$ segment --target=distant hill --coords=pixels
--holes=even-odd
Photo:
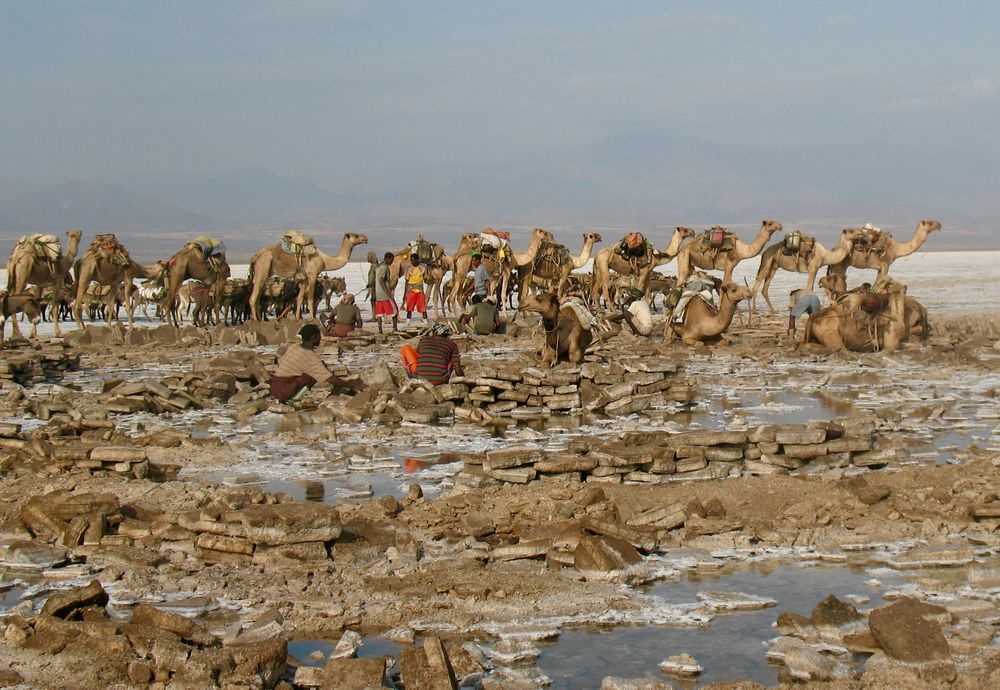
[[[519,242],[537,225],[555,230],[572,246],[580,229],[595,229],[611,240],[633,228],[664,239],[675,224],[701,228],[721,223],[743,234],[753,232],[763,218],[776,218],[790,230],[798,227],[831,242],[842,227],[871,222],[906,238],[921,218],[938,218],[946,228],[925,249],[1000,249],[1000,212],[996,208],[996,189],[1000,189],[1000,163],[968,152],[923,153],[890,146],[842,147],[773,147],[723,144],[644,131],[629,131],[589,145],[555,150],[488,163],[433,164],[342,174],[324,185],[254,168],[213,175],[180,172],[134,175],[107,181],[0,180],[0,255],[8,252],[11,239],[28,231],[60,232],[72,227],[118,233],[124,242],[134,237],[147,259],[170,251],[186,238],[205,232],[224,238],[234,258],[245,258],[276,238],[281,228],[296,227],[315,234],[323,247],[336,246],[343,230],[360,230],[370,235],[370,249],[386,250],[421,233],[452,248],[461,232],[491,226],[514,230]]]

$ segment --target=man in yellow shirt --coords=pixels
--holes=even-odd
[[[408,319],[412,319],[412,311],[419,311],[425,322],[428,319],[424,286],[427,276],[426,268],[422,266],[418,254],[414,253],[410,257],[411,266],[407,270],[405,274],[405,295],[404,304]]]

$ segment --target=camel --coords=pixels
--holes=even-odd
[[[93,282],[106,286],[117,286],[124,281],[124,304],[131,304],[131,294],[134,287],[133,281],[137,278],[162,281],[167,272],[167,265],[162,260],[148,266],[137,263],[125,252],[123,247],[112,237],[113,244],[121,253],[117,255],[120,260],[115,260],[102,251],[102,246],[96,240],[75,265],[77,293],[73,311],[78,328],[83,329],[82,313],[86,301],[85,296]],[[132,327],[133,318],[132,309],[127,309],[128,327]],[[113,317],[117,321],[117,313]]]
[[[30,294],[9,294],[5,292],[0,292],[0,342],[4,342],[4,326],[8,319],[12,325],[12,337],[22,338],[18,323],[18,314],[22,313],[28,317],[32,326],[30,338],[37,339],[37,326],[41,319],[41,312],[37,298]]]
[[[66,279],[77,255],[82,232],[78,230],[71,230],[66,233],[69,240],[66,250],[60,254],[56,262],[42,261],[38,259],[33,249],[19,243],[12,251],[7,263],[8,286],[7,291],[12,294],[22,294],[29,283],[36,287],[36,297],[40,297],[40,289],[46,286],[52,287],[50,309],[53,314],[59,315],[59,303],[64,297],[63,293],[66,285]],[[61,332],[58,316],[54,320],[54,335],[60,338]],[[12,327],[19,336],[19,330],[15,322]]]
[[[221,305],[222,292],[226,281],[230,276],[231,271],[224,255],[206,260],[202,246],[196,242],[189,242],[167,262],[167,293],[163,302],[168,321],[171,325],[179,326],[176,301],[177,294],[185,280],[192,279],[201,281],[211,290],[213,295],[212,306],[216,322],[218,322]]]
[[[683,284],[691,274],[694,266],[706,270],[724,270],[723,283],[732,283],[732,274],[736,266],[742,261],[758,255],[774,233],[782,231],[782,226],[779,222],[765,219],[754,241],[748,245],[735,236],[732,250],[704,248],[702,241],[694,241],[685,245],[677,256],[678,270],[678,283]]]
[[[913,237],[907,242],[897,242],[887,233],[883,233],[881,238],[877,242],[881,249],[876,251],[865,251],[866,247],[859,246],[857,242],[848,257],[830,267],[831,272],[846,274],[848,267],[863,269],[873,269],[878,271],[876,281],[887,278],[889,266],[896,260],[914,253],[920,248],[927,239],[930,233],[941,229],[941,223],[935,220],[921,220],[918,224]]]
[[[926,308],[913,297],[906,295],[904,302],[904,315],[905,337],[907,341],[912,337],[918,338],[922,343],[926,343],[930,335],[929,317]],[[847,292],[844,275],[836,273],[830,273],[819,280],[819,284],[825,291],[831,302],[836,302]]]
[[[810,248],[808,252],[791,254],[782,251],[788,237],[767,247],[761,255],[761,260],[756,279],[752,289],[751,310],[756,312],[756,300],[759,289],[771,312],[775,310],[768,293],[771,281],[779,268],[794,273],[807,273],[807,290],[813,290],[816,274],[822,266],[827,266],[840,262],[851,252],[854,242],[866,232],[861,228],[843,229],[837,245],[828,250],[815,238],[797,231],[792,235],[799,234],[801,244]]]
[[[679,336],[686,345],[703,345],[709,343],[729,344],[728,340],[722,336],[730,326],[739,302],[751,297],[750,288],[730,282],[723,283],[720,289],[720,304],[717,309],[699,296],[693,297],[687,306],[681,322],[669,322],[665,333],[668,342]]]
[[[550,232],[540,228],[535,228],[527,250],[522,253],[515,252],[508,245],[508,254],[502,263],[488,253],[484,253],[482,257],[483,262],[491,276],[491,285],[500,284],[502,299],[501,309],[506,315],[506,297],[512,270],[516,267],[521,267],[533,262],[543,243],[548,242],[554,243],[554,237]],[[480,233],[465,233],[454,257],[454,275],[463,277],[468,274],[471,264],[471,252],[481,246]],[[463,279],[452,280],[452,289],[447,302],[457,311],[460,287],[465,283]]]
[[[294,277],[301,272],[305,277],[296,300],[296,313],[300,313],[303,301],[307,301],[310,317],[316,318],[315,285],[321,273],[340,269],[347,264],[355,246],[367,243],[368,239],[366,235],[357,233],[344,233],[339,252],[335,255],[327,255],[317,248],[315,253],[303,259],[301,266],[295,256],[285,251],[280,243],[257,252],[251,259],[250,265],[249,278],[253,286],[250,297],[252,318],[257,321],[261,321],[260,306],[261,291],[268,278],[274,275],[285,277]]]
[[[677,227],[672,234],[668,245],[661,251],[656,251],[641,261],[631,262],[616,251],[616,245],[602,249],[595,258],[591,286],[591,302],[595,305],[599,304],[600,297],[604,297],[605,303],[609,308],[612,304],[612,284],[611,271],[621,275],[637,278],[638,288],[648,295],[648,286],[654,268],[668,263],[678,255],[683,241],[694,236],[694,231],[689,228]]]
[[[585,352],[593,340],[592,323],[581,323],[581,316],[571,304],[560,305],[557,296],[551,292],[542,292],[525,298],[519,305],[519,309],[539,313],[542,318],[542,324],[545,330],[545,341],[540,362],[541,366],[554,367],[560,359],[577,365],[583,362]]]
[[[603,240],[599,233],[583,233],[583,246],[579,255],[573,256],[563,244],[543,243],[536,258],[530,263],[517,269],[520,281],[519,300],[529,294],[534,280],[552,289],[553,282],[557,297],[561,299],[564,294],[572,271],[584,267],[590,259],[594,244]]]
[[[895,351],[901,343],[906,341],[911,331],[907,324],[906,311],[906,286],[892,281],[886,281],[882,289],[853,291],[845,294],[835,303],[810,316],[806,324],[803,339],[803,343],[817,343],[830,349],[841,349],[858,352]]]

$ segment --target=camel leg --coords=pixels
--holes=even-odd
[[[52,297],[49,308],[53,316],[52,320],[54,328],[54,334],[57,338],[62,336],[61,329],[59,324],[60,302],[62,295],[64,284],[62,280],[58,280],[57,282],[53,282],[52,289]]]
[[[126,276],[124,297],[124,301],[126,308],[128,329],[131,330],[133,323],[133,314],[134,310],[132,302],[133,302],[134,287],[132,277]]]
[[[77,277],[77,292],[76,299],[73,310],[75,320],[79,329],[84,329],[82,314],[86,289],[89,285],[93,274],[93,268],[81,263],[79,268],[80,273]]]

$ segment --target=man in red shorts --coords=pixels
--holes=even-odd
[[[427,319],[426,295],[424,291],[424,286],[427,276],[426,268],[421,265],[419,255],[415,253],[410,256],[410,266],[407,270],[404,277],[405,287],[405,309],[407,313],[407,319],[411,320],[413,311],[419,312],[426,323]]]

